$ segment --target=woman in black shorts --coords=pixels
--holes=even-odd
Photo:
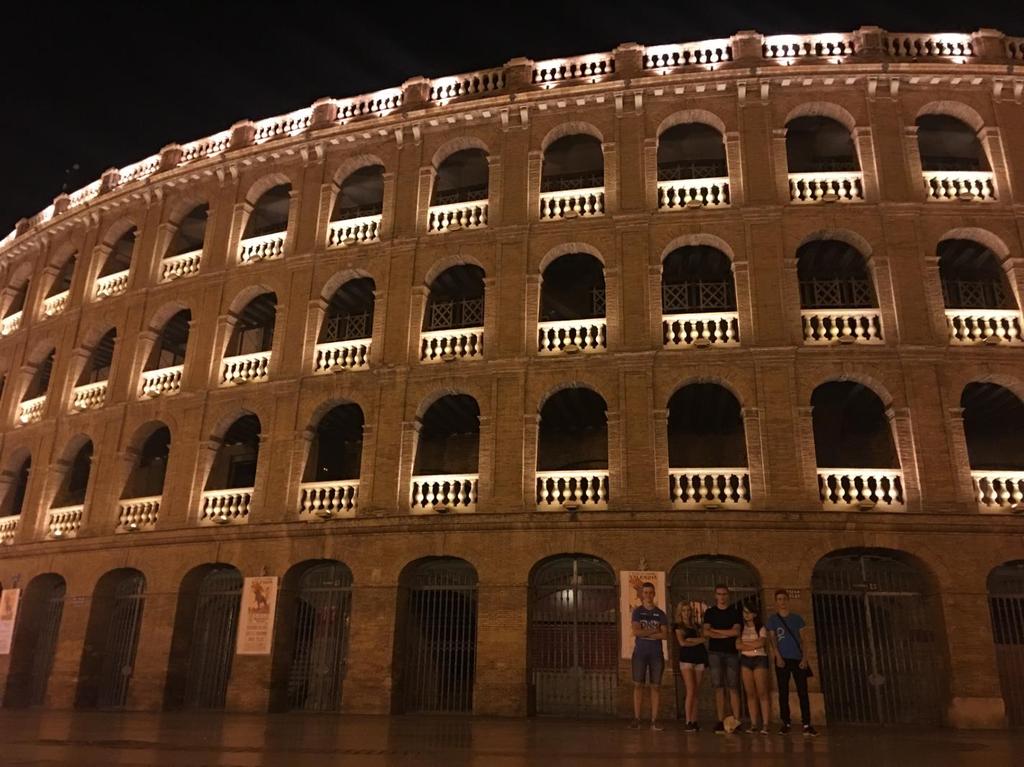
[[[693,621],[693,609],[691,603],[683,601],[676,606],[674,632],[677,645],[680,670],[685,686],[685,712],[686,720],[685,731],[696,732],[700,729],[697,720],[697,694],[703,674],[708,662],[707,650],[701,627]]]
[[[746,696],[750,722],[750,731],[768,735],[768,721],[771,715],[767,632],[756,609],[752,605],[744,604],[742,610],[743,622],[740,635],[735,642],[740,655],[741,676]]]

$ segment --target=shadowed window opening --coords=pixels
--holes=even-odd
[[[22,401],[36,398],[47,394],[53,367],[55,354],[55,350],[51,350],[37,365],[33,374]]]
[[[478,467],[480,415],[479,406],[473,397],[463,394],[444,395],[432,404],[420,419],[421,428],[419,434],[414,469],[414,476],[473,474],[477,473]]]
[[[987,157],[975,131],[958,119],[947,115],[923,115],[916,120],[918,145],[923,171],[990,171]]]
[[[971,383],[966,386],[961,397],[964,429],[971,469],[978,470],[999,470],[1024,471],[1024,403],[1009,389],[994,383]]]
[[[951,239],[942,241],[938,246],[939,268],[945,306],[949,309],[1016,309],[1017,305],[1005,272],[999,259],[989,248],[973,240]]]
[[[744,427],[740,404],[733,394],[720,385],[708,383],[686,385],[677,391],[669,401],[668,431],[669,465],[674,468],[731,467],[745,467],[747,463]]]
[[[321,482],[339,480],[359,480],[362,454],[364,417],[361,408],[354,404],[345,404],[334,407],[323,416],[318,423],[311,443],[302,482]]]
[[[431,205],[442,205],[488,199],[489,170],[487,153],[480,149],[465,149],[449,155],[437,169],[431,201]]]
[[[7,489],[0,507],[0,518],[21,515],[22,509],[27,491],[31,468],[31,457],[25,457],[12,475],[8,475]]]
[[[225,356],[236,356],[271,351],[276,319],[276,294],[271,292],[262,294],[251,300],[239,314],[228,344]]]
[[[663,313],[668,314],[698,313],[712,311],[736,311],[735,288],[731,262],[725,254],[713,247],[700,245],[680,247],[668,254],[664,260],[662,272],[662,297]]]
[[[600,140],[592,136],[584,134],[574,134],[557,139],[545,150],[542,169],[541,192],[549,192],[600,187],[604,187],[604,174],[602,144]]]
[[[375,295],[375,283],[370,277],[350,280],[339,287],[332,296],[328,305],[318,339],[318,343],[327,343],[346,340],[370,338],[372,334]]]
[[[46,298],[48,298],[70,290],[77,260],[77,254],[71,254],[64,262],[57,273],[47,293]]]
[[[858,383],[847,381],[831,381],[818,386],[812,396],[814,440],[818,466],[834,468],[899,468],[899,462],[885,405],[873,391]]]
[[[109,380],[116,341],[116,329],[112,329],[103,335],[93,348],[76,384],[78,386]]]
[[[589,254],[575,253],[558,257],[544,270],[541,289],[540,321],[560,321],[604,317],[606,309],[605,284],[603,266],[599,260]]]
[[[139,450],[137,458],[121,495],[121,499],[140,498],[162,495],[169,454],[171,435],[168,427],[162,426],[154,431],[143,443]]]
[[[113,245],[99,273],[98,277],[103,277],[129,270],[131,266],[136,239],[136,229],[133,228],[121,236]]]
[[[431,284],[423,325],[425,331],[483,326],[484,318],[484,270],[474,265],[458,265],[450,268],[441,273]]]
[[[829,308],[877,308],[877,300],[865,258],[856,248],[842,241],[829,239],[808,241],[797,250],[797,268],[800,291],[801,309]]]
[[[64,473],[60,486],[51,505],[52,508],[59,508],[84,504],[90,476],[90,472],[94,449],[91,441],[87,441],[77,452]]]
[[[289,184],[283,184],[274,187],[266,192],[257,200],[247,221],[243,235],[243,239],[287,231],[291,194],[291,188]]]
[[[561,389],[549,398],[541,408],[540,417],[537,462],[537,471],[567,471],[581,469],[608,469],[607,407],[603,398],[591,389],[580,387]]]
[[[219,490],[237,488],[250,488],[254,486],[261,439],[261,423],[255,415],[247,415],[239,418],[228,428],[221,440],[206,483],[205,490]]]
[[[657,161],[658,165],[658,181],[664,181],[683,179],[720,178],[728,175],[725,151],[722,135],[713,127],[699,123],[687,123],[674,126],[663,132],[658,139]]]
[[[186,309],[176,313],[166,322],[154,344],[146,363],[145,370],[155,370],[184,364],[191,321],[191,311]]]
[[[331,221],[343,220],[381,214],[383,206],[384,180],[384,167],[380,165],[364,166],[350,174],[342,183],[332,211]]]
[[[202,204],[192,209],[180,222],[168,250],[167,256],[175,256],[202,250],[205,238],[205,232],[208,220],[209,210],[208,204]]]
[[[833,119],[826,117],[800,117],[789,122],[786,127],[786,142],[788,169],[790,173],[835,172],[859,171],[860,167],[850,132],[845,126]]]

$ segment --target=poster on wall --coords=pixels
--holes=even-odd
[[[9,588],[0,593],[0,655],[10,654],[12,641],[20,595],[20,589],[14,588]]]
[[[243,597],[240,611],[236,652],[240,655],[268,655],[271,651],[274,621],[276,610],[278,579],[275,575],[274,576],[248,577],[244,579]]]
[[[620,610],[621,636],[621,650],[622,658],[631,659],[635,642],[632,634],[631,623],[631,616],[634,608],[642,605],[641,588],[644,583],[652,583],[655,587],[655,604],[667,613],[666,602],[665,571],[620,571]]]

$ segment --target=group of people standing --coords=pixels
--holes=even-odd
[[[765,622],[754,602],[732,604],[729,587],[719,583],[714,589],[715,603],[696,617],[693,603],[685,601],[677,605],[671,632],[685,689],[685,731],[696,732],[700,729],[697,719],[698,695],[704,672],[708,670],[715,696],[717,720],[713,730],[717,735],[743,731],[740,692],[741,681],[746,697],[750,732],[767,735],[771,711],[769,669],[774,664],[779,698],[780,735],[791,732],[789,693],[791,680],[795,684],[801,711],[803,734],[809,738],[818,734],[811,722],[807,680],[812,674],[802,647],[800,633],[806,624],[800,615],[790,611],[788,591],[780,589],[774,593],[775,611]],[[663,730],[658,718],[661,679],[664,671],[663,640],[670,640],[668,616],[655,604],[656,590],[653,584],[645,582],[641,588],[642,604],[633,610],[631,621],[635,644],[632,660],[632,674],[634,685],[634,717],[630,727],[640,728],[644,688],[649,690],[651,701],[651,730]]]

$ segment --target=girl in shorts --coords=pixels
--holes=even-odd
[[[677,645],[680,670],[685,686],[685,714],[686,718],[685,731],[696,732],[700,729],[697,720],[697,694],[708,659],[705,639],[702,634],[702,628],[696,624],[693,618],[693,609],[690,603],[685,601],[678,604],[675,613],[674,633]]]
[[[741,676],[747,701],[750,723],[750,731],[768,735],[768,720],[771,715],[767,632],[755,607],[745,603],[742,610],[743,622],[740,635],[737,639],[736,646],[740,654]]]

